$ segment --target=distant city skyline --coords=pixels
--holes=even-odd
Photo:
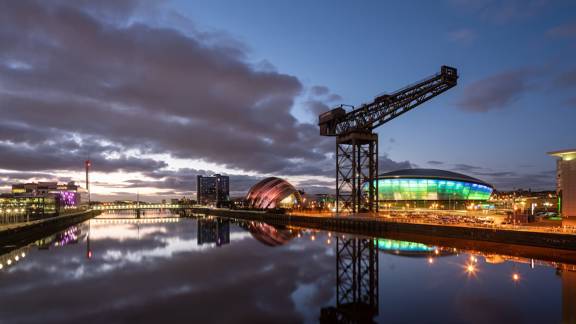
[[[43,2],[25,0],[0,2],[0,191],[9,191],[11,183],[54,180],[84,182],[83,160],[92,159],[92,198],[98,200],[134,198],[137,192],[143,197],[159,200],[191,195],[196,189],[196,175],[228,174],[232,197],[244,192],[267,175],[285,178],[307,192],[330,192],[334,185],[334,141],[318,135],[317,115],[339,104],[357,105],[438,72],[441,65],[458,67],[460,78],[458,87],[378,129],[381,172],[405,168],[434,168],[459,172],[492,183],[497,190],[523,189],[548,190],[555,189],[555,161],[546,152],[576,147],[576,62],[576,3],[569,1],[492,1],[449,0],[434,2],[376,2],[353,3],[342,1],[158,1],[154,0]]]

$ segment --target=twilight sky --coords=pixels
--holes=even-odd
[[[438,72],[442,64],[459,68],[459,86],[380,128],[380,172],[409,167],[448,169],[483,179],[502,190],[517,188],[553,189],[555,163],[545,152],[576,146],[576,4],[572,1],[522,0],[499,1],[487,0],[399,1],[395,2],[367,1],[189,1],[135,0],[63,1],[0,0],[0,191],[7,191],[12,182],[54,180],[82,180],[83,159],[93,160],[93,191],[97,199],[133,198],[137,192],[154,200],[193,194],[196,174],[229,173],[233,194],[240,195],[263,176],[282,176],[308,192],[328,192],[334,184],[333,139],[318,136],[317,114],[341,103],[355,105],[369,101],[381,92],[392,91]]]

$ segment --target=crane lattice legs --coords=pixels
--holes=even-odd
[[[336,146],[336,213],[345,212],[353,213],[364,212],[378,212],[377,182],[376,180],[378,172],[378,139],[377,134],[355,132],[349,134],[337,137]],[[365,190],[362,189],[365,184],[366,186]]]

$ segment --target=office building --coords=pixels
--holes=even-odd
[[[216,174],[213,176],[205,176],[197,175],[197,202],[201,205],[207,205],[219,207],[226,206],[229,202],[230,199],[229,194],[229,177]]]

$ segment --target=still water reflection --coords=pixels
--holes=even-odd
[[[251,322],[264,323],[331,322],[344,319],[393,323],[512,323],[550,323],[573,322],[576,304],[576,273],[571,265],[454,249],[396,240],[360,238],[333,233],[292,228],[276,228],[263,223],[229,221],[215,218],[180,218],[167,214],[149,214],[140,220],[126,214],[105,214],[24,247],[5,247],[0,258],[0,322],[199,322]]]

